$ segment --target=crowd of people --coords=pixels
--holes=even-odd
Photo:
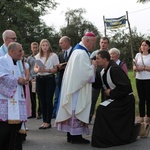
[[[62,50],[58,55],[53,51],[50,42],[46,39],[42,39],[39,44],[36,42],[31,42],[31,55],[25,58],[25,52],[21,44],[17,42],[17,34],[12,30],[5,30],[2,35],[4,43],[0,48],[0,120],[0,149],[4,150],[22,150],[22,141],[25,140],[26,132],[27,128],[25,124],[28,119],[36,118],[42,120],[42,124],[38,126],[40,130],[50,129],[52,126],[51,119],[55,118],[54,126],[60,131],[66,132],[67,136],[67,142],[75,144],[89,144],[90,140],[83,138],[83,134],[89,134],[89,125],[91,122],[96,109],[96,111],[91,139],[91,146],[101,148],[127,144],[136,141],[138,136],[147,137],[150,129],[150,94],[149,90],[150,80],[150,41],[146,40],[142,40],[139,52],[135,57],[133,69],[135,73],[136,86],[139,99],[139,118],[136,123],[135,116],[135,99],[130,80],[128,76],[128,69],[126,63],[120,60],[121,51],[116,48],[109,49],[109,39],[106,37],[102,37],[99,44],[100,48],[91,53],[94,50],[97,38],[93,32],[86,32],[79,43],[74,46],[71,46],[71,39],[67,36],[61,37],[58,43]],[[101,92],[101,102],[97,108],[96,108],[96,104]],[[141,133],[141,127],[144,128],[144,133]]]

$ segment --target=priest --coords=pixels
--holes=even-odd
[[[116,64],[113,60],[110,60],[110,57],[109,52],[103,50],[98,52],[96,58],[97,64],[103,67],[104,68],[101,72],[101,74],[102,84],[105,90],[106,98],[98,107],[96,112],[96,116],[93,128],[92,139],[92,146],[100,148],[102,148],[121,145],[130,143],[136,141],[140,128],[140,124],[135,124],[135,99],[133,93],[131,84],[129,79],[127,75],[122,69],[121,67]]]
[[[75,47],[72,53],[68,62],[63,76],[61,92],[60,99],[60,104],[58,112],[56,119],[56,126],[58,130],[62,131],[67,132],[67,142],[70,142],[76,144],[88,144],[91,142],[88,140],[83,138],[81,134],[89,134],[88,121],[89,123],[89,115],[91,103],[91,83],[94,81],[95,77],[95,61],[91,62],[89,55],[89,51],[93,49],[95,45],[96,39],[95,33],[89,32],[82,37],[82,41],[78,44]]]
[[[21,60],[22,52],[22,45],[16,42],[11,42],[8,46],[8,52],[5,56],[1,56],[0,59],[0,107],[0,149],[4,150],[10,150],[8,149],[17,150],[22,150],[22,143],[19,131],[21,128],[21,123],[27,121],[26,105],[25,102],[23,87],[26,83],[26,81],[22,76],[18,66],[17,63],[18,60]]]

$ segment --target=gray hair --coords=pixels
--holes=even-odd
[[[22,46],[21,45],[21,44],[17,42],[11,42],[8,46],[8,52],[11,50],[16,50],[18,45]]]
[[[11,33],[16,33],[12,30],[5,30],[2,35],[2,39],[4,40],[8,37],[9,37],[10,32]]]
[[[87,39],[92,39],[94,37],[88,36],[83,36],[82,38],[82,42],[83,41]]]
[[[119,55],[120,55],[120,50],[116,48],[111,48],[109,51],[109,53],[115,53]]]

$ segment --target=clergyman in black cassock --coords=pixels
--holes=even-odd
[[[105,102],[109,99],[113,100],[106,106],[100,104],[97,109],[96,116],[93,128],[92,139],[92,143],[91,141],[92,146],[101,148],[114,146],[121,145],[133,142],[135,141],[138,135],[140,128],[140,124],[135,124],[135,99],[132,90],[131,84],[129,79],[125,73],[120,67],[116,65],[114,61],[111,61],[108,52],[104,51],[100,51],[97,55],[97,59],[96,60],[98,64],[99,65],[100,65],[104,68],[101,73],[103,85],[105,88],[106,99]]]

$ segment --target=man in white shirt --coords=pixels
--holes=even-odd
[[[95,81],[92,85],[92,99],[91,108],[90,112],[89,123],[91,123],[93,115],[94,115],[96,103],[98,99],[101,89],[102,89],[102,93],[101,100],[102,100],[104,96],[102,86],[100,75],[100,73],[103,68],[101,66],[97,66],[96,72],[96,76]],[[96,55],[99,51],[104,50],[108,51],[109,41],[110,40],[106,37],[101,37],[99,44],[100,45],[100,49],[94,51],[90,56],[91,59],[94,60],[96,59]]]

